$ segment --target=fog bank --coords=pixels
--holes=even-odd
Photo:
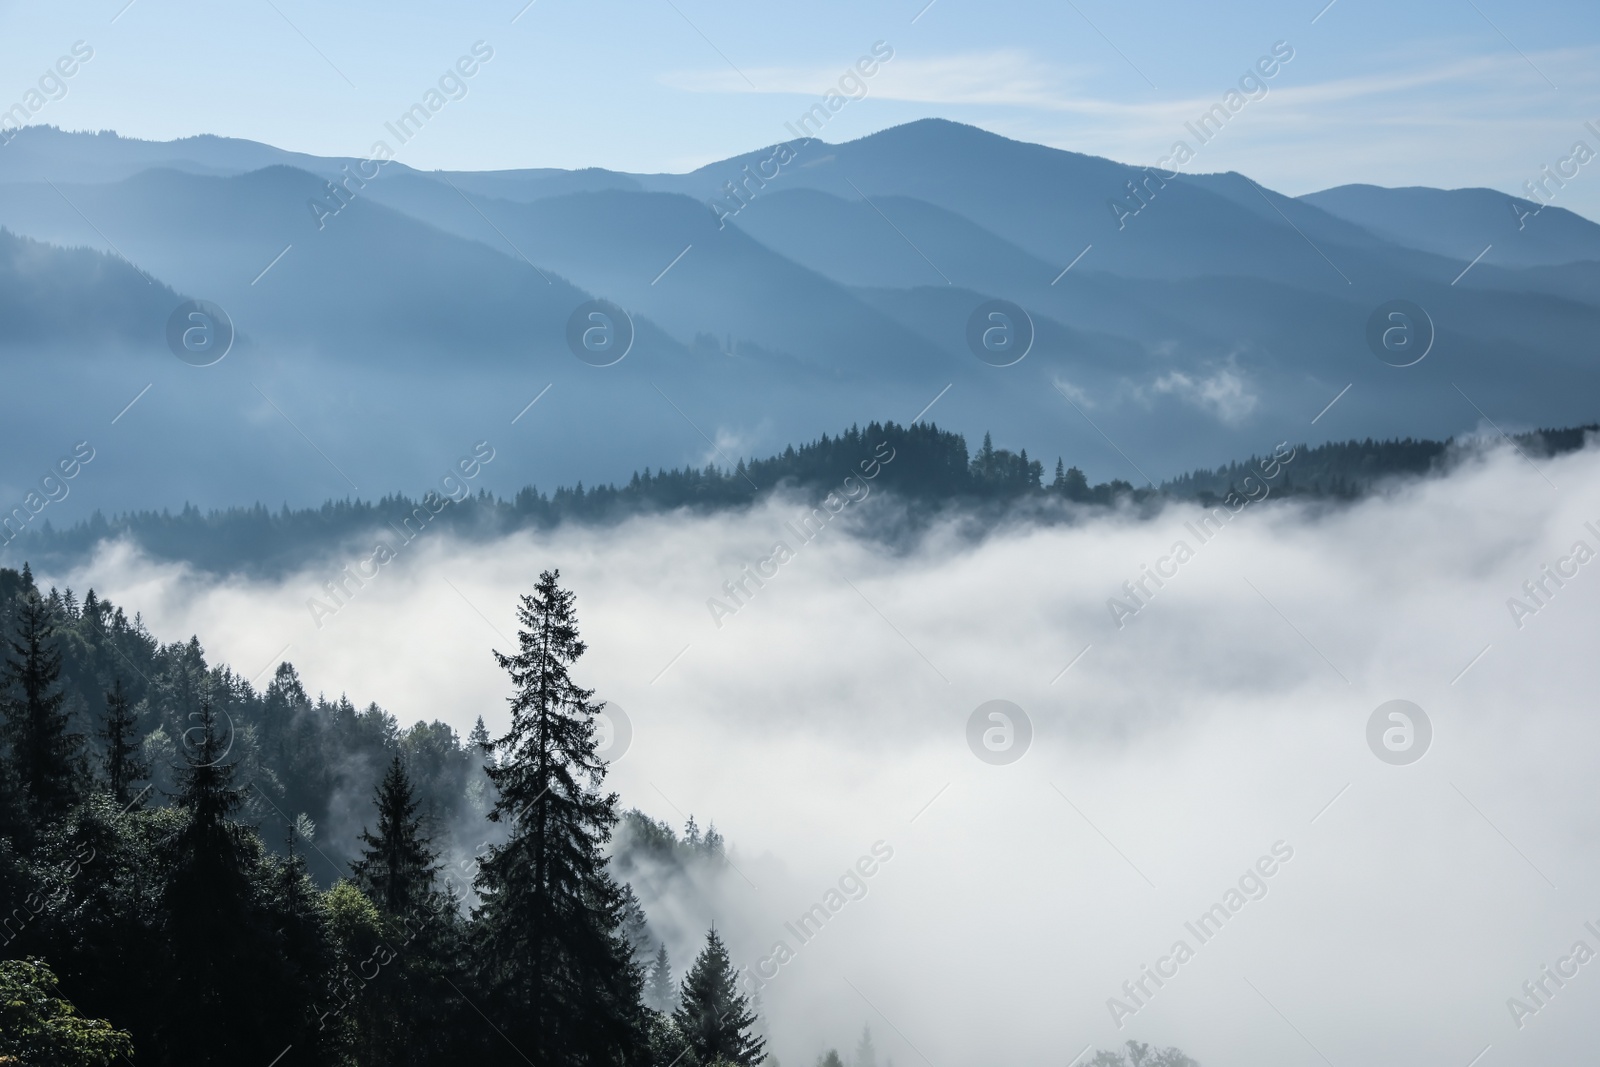
[[[512,644],[514,598],[551,566],[575,592],[588,651],[574,673],[630,717],[633,741],[610,778],[625,802],[679,825],[690,812],[728,835],[735,867],[712,901],[737,963],[766,971],[762,999],[778,1058],[794,1067],[872,1027],[880,1055],[905,1065],[1066,1064],[1085,1048],[1136,1039],[1180,1046],[1209,1067],[1433,1063],[1534,1064],[1593,1058],[1600,965],[1562,964],[1580,939],[1600,952],[1595,801],[1598,565],[1574,547],[1600,552],[1600,452],[1530,462],[1502,449],[1437,478],[1329,512],[1268,499],[1206,529],[1199,506],[1173,506],[1149,521],[1100,513],[1077,525],[1008,529],[978,543],[941,529],[904,555],[831,527],[807,542],[790,527],[814,501],[775,500],[746,514],[638,519],[610,529],[570,527],[483,544],[424,534],[335,602],[323,586],[370,552],[270,583],[207,580],[111,545],[74,573],[39,577],[112,597],[167,641],[198,633],[210,656],[260,678],[287,657],[310,688],[377,702],[401,718],[504,725],[506,685],[488,650]],[[1368,743],[1373,710],[1395,698],[1415,703],[1432,725],[1427,753],[1411,764],[1385,763]],[[969,745],[969,718],[990,700],[1013,701],[1032,725],[1029,747],[1014,763],[985,762]],[[819,903],[826,917],[797,933],[787,927]],[[1539,989],[1542,966],[1577,972]],[[1219,928],[1190,926],[1220,902]]]

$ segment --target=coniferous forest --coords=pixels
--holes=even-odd
[[[71,526],[57,527],[46,517],[35,523],[25,507],[0,516],[0,552],[55,565],[82,559],[107,540],[128,539],[154,560],[179,561],[207,572],[275,576],[385,528],[425,519],[429,528],[447,528],[458,537],[495,538],[522,529],[549,529],[565,523],[610,524],[635,516],[680,511],[708,514],[747,508],[784,489],[815,498],[835,489],[865,461],[874,464],[873,492],[905,511],[906,522],[878,523],[876,536],[903,536],[944,515],[973,516],[989,527],[1018,512],[1032,521],[1070,521],[1076,508],[1112,508],[1127,503],[1149,508],[1165,500],[1195,500],[1210,506],[1246,489],[1246,479],[1259,476],[1263,461],[1256,456],[1141,486],[1119,477],[1093,484],[1081,468],[1058,456],[1052,468],[1026,451],[995,446],[991,433],[973,450],[964,436],[927,423],[904,426],[888,421],[850,428],[765,458],[739,459],[730,465],[637,471],[623,484],[561,486],[547,492],[527,485],[505,499],[488,492],[385,496],[375,501],[344,499],[309,508],[250,506],[206,511],[189,504],[177,512],[142,510],[108,517],[98,511]],[[1472,441],[1371,438],[1311,446],[1284,441],[1295,458],[1271,484],[1271,496],[1337,504],[1362,498],[1392,480],[1443,473],[1458,456],[1471,453]],[[1580,449],[1595,425],[1518,434],[1512,442],[1528,455],[1551,455]]]
[[[571,672],[584,651],[573,597],[549,571],[520,599],[517,647],[494,653],[510,689],[510,729],[494,738],[480,725],[464,743],[441,722],[401,730],[382,709],[309,698],[287,664],[263,688],[206,661],[199,643],[162,645],[120,608],[94,596],[39,590],[28,570],[0,572],[5,741],[0,754],[0,1010],[0,1063],[52,1065],[149,1064],[758,1064],[766,1043],[722,940],[713,928],[687,970],[676,974],[630,886],[612,874],[619,839],[690,862],[719,862],[722,837],[689,824],[684,840],[639,812],[621,813],[596,752],[595,703]],[[370,784],[359,833],[336,840],[316,825],[356,779]],[[466,856],[459,837],[476,832],[484,840]]]

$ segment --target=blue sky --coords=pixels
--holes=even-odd
[[[1600,148],[1584,122],[1600,123],[1600,8],[1577,0],[1516,5],[1506,0],[1422,0],[1401,5],[1364,0],[1184,4],[1075,0],[995,4],[956,0],[760,5],[708,0],[499,0],[455,5],[422,2],[314,4],[307,0],[244,0],[226,5],[169,0],[97,0],[0,7],[0,107],[16,101],[79,39],[95,53],[33,121],[161,139],[212,131],[322,154],[365,154],[387,122],[417,100],[477,40],[488,42],[495,56],[400,158],[418,167],[600,166],[636,171],[681,170],[788,137],[785,128],[878,40],[895,54],[828,126],[827,140],[844,140],[927,115],[962,120],[1014,137],[1143,164],[1163,156],[1189,120],[1220,100],[1275,42],[1287,42],[1295,56],[1187,170],[1240,170],[1284,192],[1301,193],[1345,182],[1493,187],[1515,192],[1583,139]],[[1600,162],[1566,185],[1555,202],[1600,219]]]

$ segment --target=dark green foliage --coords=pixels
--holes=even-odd
[[[137,720],[130,707],[119,677],[106,695],[107,712],[101,737],[104,743],[103,769],[107,788],[113,799],[125,806],[132,805],[137,801],[136,786],[149,777],[149,764],[142,758],[137,731]]]
[[[82,1017],[70,1003],[59,997],[56,977],[41,959],[0,961],[0,1064],[25,1064],[31,1067],[102,1067],[134,1053],[130,1036],[104,1021]]]
[[[132,1038],[116,1052],[159,1067],[274,1061],[333,1067],[369,1063],[416,1067],[472,1062],[600,1064],[616,1067],[675,1062],[687,1046],[668,1017],[642,1004],[642,974],[659,958],[658,985],[671,985],[670,969],[636,894],[610,876],[606,851],[617,818],[594,747],[594,703],[566,672],[582,651],[569,594],[548,573],[523,605],[524,636],[517,654],[500,657],[517,687],[511,730],[496,744],[481,726],[467,744],[441,722],[401,729],[382,709],[308,697],[290,665],[282,665],[263,693],[225,667],[208,665],[198,640],[164,645],[95,594],[39,593],[30,573],[0,569],[0,636],[12,638],[13,724],[54,723],[53,738],[73,738],[71,708],[88,719],[87,693],[106,701],[93,760],[104,773],[91,782],[80,758],[72,757],[74,793],[37,806],[28,760],[41,749],[8,742],[0,753],[0,777],[16,785],[13,817],[0,836],[0,960],[34,956],[47,960],[82,1018],[105,1019]],[[469,827],[492,812],[509,836],[489,851],[477,882],[485,897],[473,920],[454,891],[439,890],[438,840],[455,838],[455,853],[493,831]],[[369,831],[318,841],[315,819],[344,808],[353,789],[375,792],[376,818]],[[661,831],[665,848],[709,869],[721,862],[722,838],[712,830],[686,848],[666,829],[637,814],[631,821]],[[98,1063],[96,1059],[48,1059],[37,1019],[5,1021],[38,1038],[22,1062]],[[0,1004],[0,1010],[55,1011],[31,992]],[[488,775],[482,763],[486,747],[504,754]],[[50,1024],[83,1037],[63,1015]]]
[[[643,469],[621,485],[560,487],[547,494],[529,485],[507,500],[482,492],[451,504],[429,522],[463,537],[492,537],[527,528],[547,529],[565,522],[614,523],[638,514],[686,509],[703,512],[750,507],[774,490],[790,490],[817,501],[851,481],[921,506],[1025,497],[1041,492],[1042,464],[991,444],[971,458],[965,438],[925,422],[906,427],[891,422],[852,428],[764,459],[738,459],[732,468]],[[182,561],[213,572],[282,573],[313,554],[372,552],[372,531],[382,531],[412,515],[420,504],[400,494],[375,501],[331,501],[313,509],[272,511],[262,506],[205,512],[188,505],[181,512],[137,512],[108,519],[100,514],[67,529],[30,531],[16,542],[38,558],[59,561],[80,556],[102,540],[126,535],[153,558]],[[1107,504],[1133,489],[1126,481],[1102,484],[1082,499]]]
[[[362,830],[360,839],[365,846],[362,857],[351,865],[356,882],[376,905],[389,916],[407,916],[431,904],[438,870],[437,856],[424,832],[417,813],[419,806],[401,758],[396,755],[378,788],[374,803],[377,809],[377,834]]]
[[[233,786],[235,766],[227,761],[229,736],[221,730],[210,701],[202,701],[197,724],[187,736],[176,804],[187,816],[169,848],[170,871],[163,903],[166,983],[185,1008],[164,1010],[157,1031],[158,1044],[171,1049],[189,1043],[195,1063],[234,1064],[272,1040],[272,1006],[259,993],[267,985],[260,968],[278,969],[268,932],[257,909],[251,875],[260,858],[256,837],[230,819],[241,805],[240,791]],[[233,992],[241,969],[252,973],[258,993],[243,1005]]]
[[[982,448],[971,459],[969,470],[973,489],[980,494],[1010,497],[1022,495],[1039,489],[1043,471],[1041,463],[1029,460],[1025,448],[1018,455],[1003,449],[997,450],[993,447],[991,435],[985,432]]]
[[[1101,506],[1164,495],[1215,502],[1257,470],[1255,460],[1185,474],[1165,482],[1159,490],[1118,479],[1091,485],[1081,469],[1059,463],[1049,487],[1042,486],[1043,464],[994,445],[987,433],[983,447],[970,456],[965,437],[922,422],[908,427],[889,422],[851,429],[763,459],[739,458],[732,468],[643,469],[621,485],[560,487],[547,494],[530,485],[507,500],[482,492],[451,504],[429,521],[460,536],[489,538],[528,528],[547,529],[565,522],[612,523],[640,514],[685,509],[702,512],[749,507],[773,490],[786,488],[817,500],[841,487],[846,476],[868,477],[873,491],[890,493],[922,515],[937,509],[1025,501],[1041,495]],[[283,574],[310,556],[348,551],[354,558],[372,552],[372,535],[410,516],[422,505],[401,494],[375,501],[330,501],[317,508],[272,511],[261,505],[206,512],[188,505],[179,512],[136,512],[107,518],[99,513],[70,527],[29,529],[13,545],[41,559],[62,563],[81,558],[103,540],[126,536],[154,559],[181,561],[209,572]],[[1455,441],[1366,439],[1301,449],[1274,493],[1353,500],[1386,476],[1427,474],[1446,461]],[[1530,456],[1575,451],[1600,425],[1518,434],[1513,441]]]
[[[268,825],[268,847],[280,851],[285,829],[300,812],[319,825],[331,825],[337,797],[369,797],[395,755],[403,757],[418,800],[424,824],[432,835],[482,817],[487,786],[480,755],[464,746],[454,730],[442,722],[418,723],[406,731],[376,705],[359,709],[347,699],[308,695],[290,663],[281,664],[260,691],[226,667],[209,664],[198,639],[163,644],[141,622],[90,590],[78,607],[71,591],[39,591],[29,573],[0,568],[0,650],[21,643],[30,603],[40,629],[35,664],[60,660],[59,676],[41,692],[54,707],[56,732],[44,736],[67,739],[76,748],[68,781],[77,796],[91,788],[86,769],[92,765],[106,788],[114,759],[113,719],[122,745],[128,801],[150,785],[141,803],[155,803],[180,789],[174,777],[181,751],[193,743],[202,698],[209,694],[225,734],[244,811]],[[13,802],[12,834],[40,824],[27,810],[20,765],[7,728],[0,739],[0,834],[6,833],[6,796]],[[345,826],[349,833],[307,852],[311,875],[323,887],[345,874],[359,851],[354,827]],[[7,727],[26,709],[25,690],[12,684],[0,692]]]
[[[16,636],[8,639],[8,653],[0,679],[4,697],[5,729],[14,784],[34,826],[59,819],[77,798],[80,770],[77,761],[83,738],[71,733],[63,707],[66,697],[59,684],[62,658],[56,643],[50,608],[35,591],[23,596],[17,606]]]
[[[1058,462],[1051,484],[1042,486],[1043,464],[994,445],[988,433],[980,450],[970,455],[965,437],[922,422],[908,427],[890,422],[846,430],[764,459],[740,458],[729,468],[643,469],[621,485],[560,487],[547,494],[530,485],[505,500],[483,491],[455,502],[430,519],[430,525],[466,537],[489,538],[528,528],[547,529],[565,522],[612,523],[640,514],[685,509],[703,512],[749,507],[774,490],[787,489],[818,501],[853,476],[910,506],[914,515],[926,516],[946,507],[993,509],[1041,497],[1102,506],[1165,495],[1211,502],[1223,499],[1258,468],[1255,460],[1176,476],[1157,489],[1118,479],[1091,485],[1081,469]],[[154,559],[182,561],[206,571],[281,574],[313,555],[349,552],[353,558],[372,553],[372,535],[412,515],[422,505],[401,494],[374,501],[329,501],[318,508],[272,511],[260,505],[207,512],[188,506],[178,512],[137,512],[107,518],[99,513],[69,528],[32,528],[12,542],[16,548],[57,563],[79,559],[101,541],[126,536]],[[1428,474],[1447,461],[1456,441],[1370,440],[1302,447],[1272,493],[1348,500],[1363,494],[1384,477]],[[1516,435],[1514,443],[1532,456],[1577,450],[1597,425]],[[105,618],[107,610],[96,604],[92,614]],[[88,599],[81,614],[91,616]]]
[[[0,828],[0,1061],[70,1065],[127,1062],[158,1067],[248,1063],[321,1067],[533,1064],[537,1067],[709,1067],[770,1062],[758,1025],[759,1003],[741,994],[728,951],[715,931],[676,991],[665,942],[650,928],[667,897],[688,902],[730,866],[723,835],[689,817],[683,835],[635,810],[619,817],[595,748],[595,702],[569,673],[583,653],[572,597],[549,571],[520,605],[518,649],[496,657],[513,682],[511,727],[497,741],[478,728],[466,743],[441,722],[403,729],[378,707],[308,697],[290,665],[280,667],[263,693],[225,667],[209,665],[198,640],[164,645],[91,591],[80,607],[71,592],[39,594],[29,573],[0,569],[0,633],[12,638],[14,703],[54,709],[58,737],[72,737],[74,695],[98,694],[108,709],[95,758],[105,778],[91,783],[73,756],[74,795],[38,808],[18,784],[20,822]],[[483,897],[469,918],[454,891],[440,891],[438,848],[454,858],[492,830],[470,827],[488,815],[504,838],[484,846],[476,884]],[[373,829],[319,839],[312,815],[344,810],[356,788],[375,798]],[[1129,1059],[1104,1060],[1099,1067],[1194,1067],[1178,1053],[1130,1046]],[[27,753],[9,742],[0,757],[4,780],[24,784]],[[864,1032],[853,1067],[872,1067],[875,1056]],[[134,789],[148,772],[167,788]],[[145,754],[166,751],[166,761],[142,767]]]
[[[483,930],[482,981],[500,1010],[508,1042],[537,1064],[608,1063],[637,1058],[644,1038],[639,1008],[640,976],[621,928],[625,896],[608,872],[603,849],[616,822],[615,795],[601,792],[606,766],[595,754],[593,691],[577,686],[568,669],[587,650],[578,633],[573,594],[559,587],[557,572],[545,571],[532,594],[520,598],[518,650],[494,655],[513,683],[510,728],[495,744],[501,762],[487,771],[499,793],[489,818],[508,827],[509,839],[489,850],[475,882],[484,900],[475,917]]]
[[[1071,501],[1078,502],[1086,502],[1091,499],[1092,491],[1083,472],[1078,467],[1064,468],[1062,459],[1058,458],[1054,479],[1049,487],[1052,492],[1058,494]]]
[[[1349,501],[1364,496],[1385,480],[1429,475],[1447,469],[1461,455],[1471,455],[1478,445],[1474,441],[1407,439],[1376,440],[1369,438],[1359,441],[1334,442],[1312,447],[1304,444],[1295,446],[1293,460],[1283,463],[1279,477],[1270,480],[1272,496],[1297,496]],[[1164,494],[1212,503],[1244,487],[1246,477],[1261,477],[1263,459],[1253,456],[1248,460],[1208,470],[1195,471],[1163,483],[1161,489]],[[1551,456],[1578,450],[1600,426],[1592,425],[1568,429],[1536,431],[1511,437],[1518,450],[1535,457]]]
[[[725,946],[713,928],[707,935],[706,945],[683,981],[680,1004],[673,1013],[674,1022],[700,1064],[709,1065],[721,1059],[745,1067],[760,1063],[764,1057],[765,1041],[749,1032],[757,1021],[744,994],[738,990],[737,979]]]

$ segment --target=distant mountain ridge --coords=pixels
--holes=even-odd
[[[18,470],[0,469],[0,500],[18,496],[41,459],[143,397],[115,426],[99,485],[63,510],[283,498],[301,505],[353,490],[374,497],[417,483],[471,440],[495,438],[505,460],[490,474],[498,487],[614,480],[649,464],[698,466],[812,437],[823,426],[910,419],[936,397],[940,422],[972,435],[991,427],[1006,447],[1077,456],[1096,480],[1164,478],[1284,439],[1456,435],[1489,420],[1512,429],[1587,423],[1600,414],[1600,225],[1550,206],[1519,230],[1510,199],[1486,190],[1389,190],[1348,186],[1291,199],[1236,174],[1154,176],[1145,168],[1013,140],[944,120],[922,120],[842,144],[792,141],[793,162],[752,181],[745,166],[772,156],[765,148],[678,175],[536,169],[482,173],[422,172],[395,160],[364,181],[354,159],[313,157],[233,138],[199,137],[164,143],[28,127],[0,151],[0,224],[19,239],[106,252],[101,259],[32,253],[0,329],[0,358],[18,395],[71,396],[85,429],[62,431],[57,409],[23,404],[0,435]],[[235,351],[212,368],[187,367],[165,349],[165,316],[188,297],[220,304],[238,330]],[[626,309],[635,331],[625,359],[596,368],[569,350],[569,320],[592,298]],[[1369,320],[1396,299],[1424,308],[1432,344],[1422,362],[1395,368],[1368,347]],[[996,299],[1023,308],[1032,346],[1015,366],[996,367],[969,347],[969,325]],[[119,288],[116,259],[124,257],[152,303]],[[732,181],[744,192],[737,214],[711,208]]]

